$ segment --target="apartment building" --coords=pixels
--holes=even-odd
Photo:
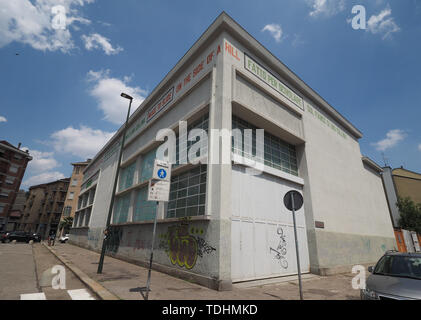
[[[29,187],[29,195],[25,205],[25,209],[24,214],[19,224],[19,230],[35,233],[40,233],[43,238],[47,238],[49,234],[57,232],[66,197],[67,192],[71,178],[66,178],[48,183]]]
[[[77,210],[78,200],[82,184],[83,176],[83,172],[86,167],[89,164],[90,160],[89,158],[86,162],[78,162],[72,163],[73,169],[66,197],[64,204],[63,212],[61,218],[62,221],[65,218],[70,217],[74,218],[76,210]],[[70,231],[62,229],[63,230],[59,230],[59,237],[65,232]]]
[[[12,231],[16,228],[15,223],[16,217],[14,216],[10,220],[10,213],[20,187],[28,162],[32,160],[32,157],[28,154],[30,153],[20,150],[21,143],[16,147],[6,141],[2,140],[0,143],[0,231],[3,230]]]

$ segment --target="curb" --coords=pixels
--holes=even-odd
[[[109,291],[107,289],[91,278],[82,271],[71,262],[66,259],[49,247],[44,243],[41,244],[50,251],[54,255],[69,269],[92,291],[102,300],[121,300],[120,298]]]

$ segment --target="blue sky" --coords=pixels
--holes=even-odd
[[[71,163],[93,157],[123,122],[127,108],[127,102],[118,96],[122,90],[134,96],[136,107],[147,96],[221,12],[225,11],[359,129],[365,135],[360,141],[362,153],[383,164],[382,151],[392,167],[404,166],[408,169],[421,172],[421,135],[419,127],[421,92],[421,2],[416,0],[361,0],[357,1],[329,0],[236,1],[230,0],[198,1],[81,0],[0,0],[0,137],[15,145],[21,142],[34,157],[24,177],[23,188],[71,175]],[[354,5],[363,5],[366,11],[366,29],[354,30],[351,21],[354,16],[352,9]],[[66,13],[65,25],[57,20],[57,10],[53,15],[51,8],[62,4]]]

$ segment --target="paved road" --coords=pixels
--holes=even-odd
[[[92,300],[96,298],[72,272],[63,266],[59,260],[46,249],[43,245],[36,243],[32,245],[22,243],[10,244],[0,244],[0,299],[5,300],[18,300],[22,299],[37,300]],[[63,274],[61,287],[57,282],[58,289],[53,288],[53,278],[59,279],[58,274]],[[55,267],[54,273],[51,271]]]
[[[0,299],[5,300],[20,300],[20,294],[39,292],[37,284],[37,278],[35,270],[35,264],[31,245],[18,243],[14,244],[0,244]]]

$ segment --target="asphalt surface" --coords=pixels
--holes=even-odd
[[[93,293],[88,290],[80,280],[40,243],[36,243],[32,245],[24,243],[11,243],[7,244],[0,244],[0,300],[19,300],[23,299],[38,300],[90,300],[98,298]],[[57,279],[61,279],[61,284]],[[53,289],[53,280],[55,280],[54,285]]]

